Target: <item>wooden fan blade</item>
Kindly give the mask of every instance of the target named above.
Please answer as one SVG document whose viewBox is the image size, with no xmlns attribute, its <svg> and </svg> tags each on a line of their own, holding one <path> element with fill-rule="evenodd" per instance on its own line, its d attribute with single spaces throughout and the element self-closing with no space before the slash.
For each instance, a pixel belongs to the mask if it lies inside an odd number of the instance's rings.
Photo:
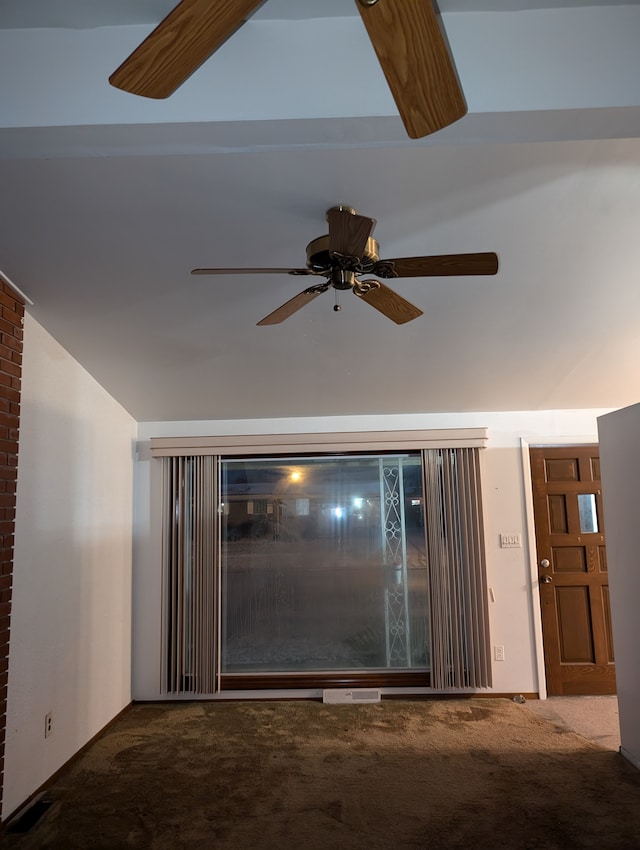
<svg viewBox="0 0 640 850">
<path fill-rule="evenodd" d="M 360 292 L 354 288 L 354 293 L 397 324 L 404 324 L 420 316 L 424 312 L 382 283 L 375 282 L 379 284 L 366 292 Z"/>
<path fill-rule="evenodd" d="M 271 325 L 281 323 L 325 291 L 327 287 L 318 286 L 306 290 L 298 294 L 257 323 L 258 326 Z"/>
<path fill-rule="evenodd" d="M 475 253 L 403 258 L 397 258 L 389 260 L 381 260 L 373 269 L 373 274 L 379 275 L 383 277 L 401 277 L 459 276 L 478 275 L 495 275 L 498 270 L 498 256 L 492 252 Z"/>
<path fill-rule="evenodd" d="M 315 272 L 308 269 L 270 268 L 196 268 L 191 271 L 191 275 L 241 275 L 264 274 L 285 274 L 298 276 L 309 275 L 315 275 Z"/>
<path fill-rule="evenodd" d="M 165 98 L 171 94 L 230 36 L 241 26 L 244 22 L 266 0 L 182 0 L 110 77 L 109 81 L 113 86 L 134 94 L 152 98 Z"/>
<path fill-rule="evenodd" d="M 382 0 L 371 6 L 355 0 L 408 134 L 412 138 L 419 138 L 442 129 L 465 115 L 467 107 L 447 42 L 431 0 Z"/>
<path fill-rule="evenodd" d="M 376 220 L 371 218 L 355 214 L 348 209 L 336 207 L 327 212 L 327 219 L 329 226 L 329 253 L 358 258 L 363 256 L 369 239 L 376 225 Z"/>
</svg>

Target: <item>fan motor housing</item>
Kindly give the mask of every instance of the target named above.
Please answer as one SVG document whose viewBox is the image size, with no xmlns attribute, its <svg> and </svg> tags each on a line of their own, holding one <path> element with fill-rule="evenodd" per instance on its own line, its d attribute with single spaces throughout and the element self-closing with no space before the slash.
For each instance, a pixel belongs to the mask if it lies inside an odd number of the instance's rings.
<svg viewBox="0 0 640 850">
<path fill-rule="evenodd" d="M 314 240 L 308 244 L 306 249 L 307 259 L 307 268 L 320 273 L 330 270 L 338 264 L 332 258 L 329 251 L 329 236 L 325 235 Z M 352 270 L 368 270 L 379 260 L 379 244 L 374 238 L 369 237 L 364 253 L 361 258 L 354 258 L 358 261 L 353 263 Z M 340 267 L 351 268 L 351 264 L 345 265 Z"/>
</svg>

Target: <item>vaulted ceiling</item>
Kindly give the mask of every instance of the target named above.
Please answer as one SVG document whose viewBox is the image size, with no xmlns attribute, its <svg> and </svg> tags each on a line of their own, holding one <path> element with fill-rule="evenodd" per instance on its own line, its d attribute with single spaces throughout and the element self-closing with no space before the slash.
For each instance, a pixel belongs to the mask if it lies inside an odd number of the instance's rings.
<svg viewBox="0 0 640 850">
<path fill-rule="evenodd" d="M 636 3 L 521 2 L 514 0 L 440 0 L 442 18 L 469 106 L 467 117 L 425 140 L 408 140 L 352 0 L 271 0 L 167 101 L 149 101 L 112 89 L 106 79 L 172 5 L 172 0 L 31 0 L 5 0 L 0 9 L 0 270 L 34 301 L 29 311 L 138 420 L 193 419 L 622 406 L 640 397 L 640 246 L 637 235 L 640 222 L 640 6 Z M 304 265 L 306 243 L 326 232 L 325 211 L 340 202 L 376 219 L 382 257 L 496 250 L 501 260 L 498 276 L 396 280 L 389 284 L 424 311 L 423 317 L 399 327 L 348 293 L 340 293 L 341 312 L 333 312 L 334 292 L 325 293 L 281 325 L 256 328 L 257 321 L 306 286 L 308 279 L 281 275 L 193 277 L 189 270 L 197 266 L 292 267 Z"/>
</svg>

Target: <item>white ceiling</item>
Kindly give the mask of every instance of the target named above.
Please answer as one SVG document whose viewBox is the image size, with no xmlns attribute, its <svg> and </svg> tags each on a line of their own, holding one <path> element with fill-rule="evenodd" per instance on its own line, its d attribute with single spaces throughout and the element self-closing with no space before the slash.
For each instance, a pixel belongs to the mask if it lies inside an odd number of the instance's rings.
<svg viewBox="0 0 640 850">
<path fill-rule="evenodd" d="M 139 420 L 256 418 L 290 416 L 623 406 L 640 397 L 640 242 L 640 103 L 635 49 L 640 23 L 637 4 L 531 3 L 462 0 L 439 3 L 471 111 L 461 123 L 426 141 L 407 141 L 357 18 L 340 19 L 346 0 L 269 0 L 255 21 L 227 43 L 170 101 L 150 104 L 108 88 L 105 77 L 144 36 L 145 26 L 172 5 L 161 0 L 60 2 L 5 0 L 0 13 L 0 87 L 0 269 L 35 301 L 31 313 Z M 326 231 L 325 210 L 340 202 L 376 218 L 382 257 L 496 250 L 502 267 L 495 278 L 403 280 L 390 284 L 426 312 L 422 318 L 400 328 L 346 292 L 335 314 L 333 292 L 320 297 L 282 325 L 258 328 L 255 322 L 306 286 L 305 280 L 286 276 L 192 277 L 193 266 L 301 266 L 307 242 Z M 114 31 L 52 29 L 119 25 Z"/>
<path fill-rule="evenodd" d="M 0 28 L 51 27 L 81 27 L 122 26 L 137 24 L 155 24 L 165 16 L 176 4 L 175 0 L 67 0 L 54 3 L 50 0 L 3 0 L 0 10 Z M 437 0 L 440 12 L 507 11 L 568 7 L 630 5 L 638 4 L 638 0 L 527 0 Z M 268 0 L 254 15 L 260 19 L 295 19 L 349 16 L 356 15 L 357 11 L 353 0 Z"/>
</svg>

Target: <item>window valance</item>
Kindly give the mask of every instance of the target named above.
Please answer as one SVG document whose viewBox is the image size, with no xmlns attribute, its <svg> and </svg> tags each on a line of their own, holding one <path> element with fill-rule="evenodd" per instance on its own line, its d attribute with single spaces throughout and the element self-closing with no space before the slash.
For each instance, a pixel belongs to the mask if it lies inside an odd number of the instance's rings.
<svg viewBox="0 0 640 850">
<path fill-rule="evenodd" d="M 150 442 L 151 457 L 215 455 L 224 456 L 237 454 L 246 455 L 297 451 L 304 452 L 369 451 L 387 451 L 451 448 L 486 448 L 488 440 L 488 428 L 475 428 L 352 432 L 301 433 L 176 437 L 152 438 Z"/>
</svg>

